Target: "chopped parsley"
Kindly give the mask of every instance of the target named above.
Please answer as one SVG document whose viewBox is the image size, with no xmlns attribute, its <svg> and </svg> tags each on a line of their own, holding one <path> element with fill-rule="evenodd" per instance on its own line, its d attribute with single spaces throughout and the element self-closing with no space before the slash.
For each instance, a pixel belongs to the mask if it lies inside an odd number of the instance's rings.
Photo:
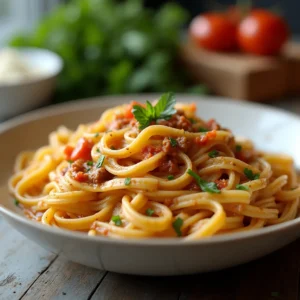
<svg viewBox="0 0 300 300">
<path fill-rule="evenodd" d="M 121 226 L 122 225 L 122 221 L 119 215 L 114 215 L 116 216 L 112 216 L 111 220 L 115 223 L 116 226 Z"/>
<path fill-rule="evenodd" d="M 219 154 L 220 153 L 216 150 L 213 150 L 209 152 L 208 155 L 210 158 L 214 158 L 218 156 Z"/>
<path fill-rule="evenodd" d="M 236 148 L 236 152 L 241 152 L 242 148 L 242 146 L 238 144 L 237 146 L 236 144 L 235 150 Z"/>
<path fill-rule="evenodd" d="M 173 180 L 174 179 L 174 175 L 168 175 L 167 178 L 169 180 Z"/>
<path fill-rule="evenodd" d="M 200 132 L 206 132 L 211 131 L 209 129 L 202 127 L 201 127 L 197 130 Z"/>
<path fill-rule="evenodd" d="M 255 174 L 254 175 L 253 171 L 247 168 L 244 169 L 244 174 L 247 178 L 251 180 L 255 180 L 260 178 L 260 174 L 259 173 Z"/>
<path fill-rule="evenodd" d="M 95 133 L 94 137 L 99 137 L 99 132 L 98 132 L 96 133 Z"/>
<path fill-rule="evenodd" d="M 14 202 L 15 206 L 18 206 L 19 204 L 19 202 L 15 197 Z"/>
<path fill-rule="evenodd" d="M 176 147 L 178 145 L 176 139 L 175 139 L 171 137 L 169 139 L 172 147 Z"/>
<path fill-rule="evenodd" d="M 221 193 L 221 192 L 218 188 L 216 183 L 214 182 L 208 182 L 203 179 L 197 174 L 190 169 L 188 169 L 187 173 L 194 178 L 197 184 L 201 189 L 202 191 L 212 193 Z"/>
<path fill-rule="evenodd" d="M 98 148 L 97 147 L 96 152 L 100 153 L 100 149 Z"/>
<path fill-rule="evenodd" d="M 143 129 L 147 127 L 154 121 L 162 120 L 166 120 L 170 119 L 172 115 L 176 113 L 174 106 L 176 101 L 173 93 L 164 93 L 160 98 L 154 107 L 148 100 L 146 103 L 146 108 L 139 105 L 134 105 L 132 111 L 134 116 L 139 123 L 139 129 Z"/>
<path fill-rule="evenodd" d="M 173 227 L 175 231 L 179 237 L 182 236 L 181 228 L 183 224 L 183 218 L 182 220 L 179 216 L 172 224 Z"/>
<path fill-rule="evenodd" d="M 241 190 L 248 191 L 249 189 L 249 187 L 241 184 L 237 184 L 236 187 L 237 190 Z"/>
<path fill-rule="evenodd" d="M 93 161 L 88 161 L 86 164 L 89 166 L 93 166 Z"/>
<path fill-rule="evenodd" d="M 154 214 L 154 210 L 150 208 L 149 207 L 146 211 L 146 215 L 148 216 L 152 216 Z"/>
<path fill-rule="evenodd" d="M 102 167 L 103 163 L 105 159 L 105 156 L 103 155 L 101 155 L 98 160 L 96 164 L 97 169 L 98 168 Z"/>
<path fill-rule="evenodd" d="M 127 179 L 126 177 L 124 182 L 126 186 L 129 186 L 131 182 L 131 178 L 127 177 Z"/>
</svg>

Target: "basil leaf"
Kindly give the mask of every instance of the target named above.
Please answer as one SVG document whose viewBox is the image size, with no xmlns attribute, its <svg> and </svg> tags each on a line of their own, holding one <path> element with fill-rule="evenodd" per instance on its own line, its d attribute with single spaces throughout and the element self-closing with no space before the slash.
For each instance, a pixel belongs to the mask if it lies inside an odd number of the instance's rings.
<svg viewBox="0 0 300 300">
<path fill-rule="evenodd" d="M 181 228 L 183 224 L 183 220 L 179 217 L 172 223 L 172 225 L 175 231 L 179 237 L 182 236 Z"/>
</svg>

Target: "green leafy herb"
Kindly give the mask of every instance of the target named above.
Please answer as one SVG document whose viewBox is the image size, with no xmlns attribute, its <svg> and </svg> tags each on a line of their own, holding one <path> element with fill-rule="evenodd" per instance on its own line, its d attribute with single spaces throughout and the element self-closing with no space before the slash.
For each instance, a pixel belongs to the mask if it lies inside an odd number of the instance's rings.
<svg viewBox="0 0 300 300">
<path fill-rule="evenodd" d="M 103 155 L 101 155 L 98 160 L 96 164 L 96 168 L 98 168 L 102 167 L 103 163 L 105 159 L 105 156 Z"/>
<path fill-rule="evenodd" d="M 175 139 L 171 137 L 169 139 L 172 147 L 176 147 L 178 143 L 177 143 L 176 139 Z"/>
<path fill-rule="evenodd" d="M 116 216 L 112 216 L 111 220 L 115 223 L 116 226 L 121 226 L 122 225 L 122 221 L 119 215 L 114 215 Z"/>
<path fill-rule="evenodd" d="M 98 148 L 97 147 L 96 152 L 100 153 L 100 149 Z"/>
<path fill-rule="evenodd" d="M 15 197 L 14 202 L 15 206 L 18 206 L 19 204 L 19 202 Z"/>
<path fill-rule="evenodd" d="M 68 163 L 71 164 L 75 161 L 72 160 L 68 160 Z"/>
<path fill-rule="evenodd" d="M 154 212 L 154 210 L 150 208 L 149 207 L 146 211 L 146 215 L 148 216 L 152 216 Z"/>
<path fill-rule="evenodd" d="M 260 178 L 260 174 L 259 173 L 255 174 L 254 175 L 253 171 L 247 168 L 244 169 L 244 174 L 247 178 L 251 180 L 255 180 Z"/>
<path fill-rule="evenodd" d="M 139 129 L 143 129 L 150 125 L 151 122 L 156 121 L 163 119 L 168 120 L 172 115 L 176 113 L 176 111 L 174 107 L 175 103 L 176 103 L 175 98 L 173 93 L 164 93 L 160 98 L 155 106 L 152 106 L 152 105 L 148 100 L 145 108 L 139 105 L 134 105 L 133 108 L 132 112 L 139 123 L 140 124 Z"/>
<path fill-rule="evenodd" d="M 248 191 L 249 189 L 249 187 L 241 184 L 237 184 L 236 187 L 237 190 L 241 190 Z"/>
<path fill-rule="evenodd" d="M 208 155 L 210 158 L 214 158 L 218 156 L 219 154 L 220 153 L 216 150 L 213 150 L 209 152 Z"/>
<path fill-rule="evenodd" d="M 197 130 L 200 132 L 208 132 L 209 130 L 209 129 L 202 127 L 201 127 Z"/>
<path fill-rule="evenodd" d="M 208 182 L 203 179 L 197 174 L 190 169 L 188 169 L 187 173 L 194 178 L 199 187 L 200 187 L 202 191 L 212 193 L 221 193 L 221 192 L 217 187 L 216 183 L 212 182 Z"/>
<path fill-rule="evenodd" d="M 98 132 L 96 133 L 95 133 L 94 137 L 99 137 L 99 132 Z"/>
<path fill-rule="evenodd" d="M 167 178 L 169 180 L 173 180 L 174 179 L 174 175 L 168 175 Z"/>
<path fill-rule="evenodd" d="M 271 295 L 273 297 L 279 297 L 280 295 L 280 293 L 276 291 L 277 292 L 272 292 Z"/>
<path fill-rule="evenodd" d="M 129 186 L 131 182 L 131 178 L 125 178 L 125 181 L 124 182 L 126 186 Z"/>
<path fill-rule="evenodd" d="M 240 145 L 236 145 L 235 150 L 236 148 L 236 152 L 241 152 L 242 148 L 242 146 Z"/>
<path fill-rule="evenodd" d="M 89 166 L 93 166 L 93 161 L 88 161 L 86 164 Z"/>
<path fill-rule="evenodd" d="M 183 220 L 179 217 L 172 223 L 172 225 L 175 231 L 179 237 L 182 236 L 181 228 L 183 224 Z"/>
</svg>

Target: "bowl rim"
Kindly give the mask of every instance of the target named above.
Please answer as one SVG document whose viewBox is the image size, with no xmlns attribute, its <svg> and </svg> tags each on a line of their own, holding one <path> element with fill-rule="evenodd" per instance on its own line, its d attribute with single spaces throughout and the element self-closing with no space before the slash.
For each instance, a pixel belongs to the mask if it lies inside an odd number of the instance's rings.
<svg viewBox="0 0 300 300">
<path fill-rule="evenodd" d="M 60 74 L 64 67 L 64 62 L 61 56 L 55 52 L 45 48 L 33 47 L 13 47 L 11 46 L 7 49 L 12 49 L 17 51 L 20 52 L 27 51 L 34 52 L 38 52 L 51 56 L 57 61 L 58 65 L 57 69 L 53 72 L 48 73 L 22 81 L 18 82 L 6 83 L 1 83 L 0 81 L 0 87 L 1 89 L 8 88 L 14 88 L 18 87 L 25 86 L 25 87 L 32 84 L 36 84 L 42 81 L 58 76 Z"/>
<path fill-rule="evenodd" d="M 195 246 L 217 244 L 240 241 L 246 239 L 260 237 L 279 232 L 283 232 L 298 226 L 300 227 L 300 217 L 283 223 L 248 231 L 232 233 L 228 233 L 204 238 L 197 240 L 180 240 L 177 238 L 156 238 L 134 239 L 122 239 L 110 238 L 99 236 L 90 236 L 85 233 L 73 231 L 61 228 L 50 227 L 28 219 L 24 216 L 18 214 L 6 207 L 0 203 L 0 211 L 4 216 L 24 225 L 40 231 L 45 231 L 50 234 L 73 239 L 77 239 L 82 241 L 104 243 L 112 245 L 149 246 L 173 246 L 180 247 L 188 245 Z M 0 124 L 0 139 L 2 134 L 20 125 L 44 118 L 77 111 L 87 106 L 92 107 L 99 108 L 99 101 L 104 106 L 110 106 L 120 104 L 130 100 L 139 98 L 140 102 L 156 97 L 161 94 L 130 94 L 126 95 L 118 95 L 104 96 L 75 100 L 64 103 L 56 104 L 29 112 L 13 118 Z M 228 105 L 243 106 L 271 111 L 274 113 L 279 113 L 295 120 L 300 123 L 300 117 L 294 113 L 291 113 L 278 108 L 271 107 L 265 104 L 234 100 L 226 98 L 213 96 L 205 96 L 182 94 L 177 94 L 177 98 L 183 98 L 179 102 L 200 101 L 209 101 L 217 104 L 226 102 Z"/>
</svg>

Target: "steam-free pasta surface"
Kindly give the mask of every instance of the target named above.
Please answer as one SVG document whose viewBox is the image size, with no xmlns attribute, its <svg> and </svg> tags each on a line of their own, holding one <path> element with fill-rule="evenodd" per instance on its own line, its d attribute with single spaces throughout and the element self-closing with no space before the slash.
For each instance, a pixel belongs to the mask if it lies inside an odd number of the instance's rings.
<svg viewBox="0 0 300 300">
<path fill-rule="evenodd" d="M 49 144 L 34 151 L 21 152 L 16 160 L 14 173 L 9 182 L 10 191 L 14 195 L 16 205 L 22 208 L 26 216 L 45 225 L 86 232 L 90 235 L 99 235 L 117 238 L 148 238 L 179 237 L 191 240 L 226 233 L 256 229 L 294 219 L 298 213 L 300 189 L 292 158 L 282 154 L 271 154 L 257 151 L 250 140 L 235 137 L 229 129 L 223 128 L 214 120 L 204 120 L 197 117 L 195 104 L 175 103 L 174 95 L 169 93 L 152 103 L 143 104 L 134 102 L 109 109 L 104 112 L 98 121 L 88 124 L 81 124 L 74 132 L 62 126 L 49 135 Z"/>
</svg>

